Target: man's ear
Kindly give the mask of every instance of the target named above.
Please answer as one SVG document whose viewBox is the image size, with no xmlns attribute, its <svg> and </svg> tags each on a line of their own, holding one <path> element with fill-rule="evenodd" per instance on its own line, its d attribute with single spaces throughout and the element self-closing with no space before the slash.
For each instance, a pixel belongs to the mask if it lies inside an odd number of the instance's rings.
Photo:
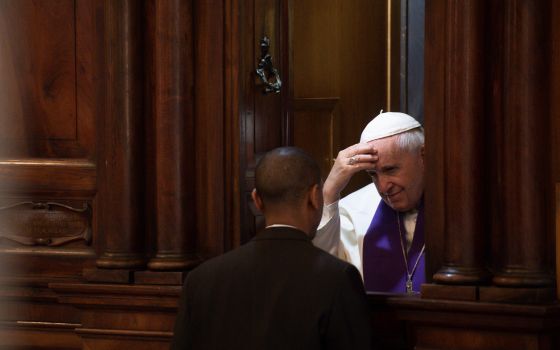
<svg viewBox="0 0 560 350">
<path fill-rule="evenodd" d="M 314 184 L 311 188 L 309 192 L 309 202 L 310 204 L 315 210 L 322 209 L 323 205 L 323 196 L 321 187 L 317 184 Z"/>
<path fill-rule="evenodd" d="M 258 194 L 256 189 L 253 189 L 252 193 L 251 194 L 252 199 L 256 207 L 259 211 L 263 212 L 264 206 L 263 202 L 261 198 Z"/>
</svg>

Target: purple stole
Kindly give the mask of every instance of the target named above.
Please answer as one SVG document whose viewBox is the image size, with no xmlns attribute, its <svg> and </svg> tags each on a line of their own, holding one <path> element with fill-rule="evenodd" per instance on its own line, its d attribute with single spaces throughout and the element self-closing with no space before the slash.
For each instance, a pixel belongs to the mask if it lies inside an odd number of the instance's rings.
<svg viewBox="0 0 560 350">
<path fill-rule="evenodd" d="M 385 202 L 381 200 L 364 238 L 363 247 L 363 268 L 364 284 L 366 291 L 401 293 L 406 293 L 406 283 L 407 277 L 406 268 L 403 256 L 397 223 L 397 212 L 388 206 Z M 424 244 L 424 215 L 423 200 L 421 200 L 412 244 L 407 256 L 409 272 L 411 272 Z M 419 292 L 421 284 L 425 283 L 425 251 L 418 263 L 417 267 L 412 279 L 414 292 Z M 406 233 L 403 214 L 399 213 L 403 243 L 406 251 Z"/>
</svg>

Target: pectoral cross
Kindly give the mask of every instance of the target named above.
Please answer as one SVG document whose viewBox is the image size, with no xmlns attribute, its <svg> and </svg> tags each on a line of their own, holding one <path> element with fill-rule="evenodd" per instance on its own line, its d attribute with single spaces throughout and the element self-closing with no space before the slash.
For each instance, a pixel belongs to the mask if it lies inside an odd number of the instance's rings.
<svg viewBox="0 0 560 350">
<path fill-rule="evenodd" d="M 413 284 L 411 279 L 409 277 L 406 282 L 406 291 L 408 294 L 412 294 L 414 293 L 413 288 Z"/>
</svg>

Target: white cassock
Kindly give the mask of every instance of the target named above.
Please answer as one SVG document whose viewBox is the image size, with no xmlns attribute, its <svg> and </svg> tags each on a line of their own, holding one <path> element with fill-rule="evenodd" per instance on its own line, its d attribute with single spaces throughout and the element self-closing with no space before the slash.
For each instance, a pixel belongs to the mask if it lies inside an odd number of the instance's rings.
<svg viewBox="0 0 560 350">
<path fill-rule="evenodd" d="M 372 183 L 348 195 L 337 202 L 324 206 L 321 220 L 315 238 L 312 240 L 314 245 L 356 266 L 363 278 L 362 252 L 364 236 L 367 232 L 381 199 L 374 184 Z M 404 219 L 404 224 L 406 232 L 407 247 L 409 247 L 413 237 L 418 213 L 416 210 L 405 214 Z"/>
</svg>

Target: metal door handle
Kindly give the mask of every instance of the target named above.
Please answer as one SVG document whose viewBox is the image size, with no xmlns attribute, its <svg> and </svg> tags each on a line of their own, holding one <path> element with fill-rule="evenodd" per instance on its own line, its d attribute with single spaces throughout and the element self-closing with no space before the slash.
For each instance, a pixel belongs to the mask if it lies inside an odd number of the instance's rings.
<svg viewBox="0 0 560 350">
<path fill-rule="evenodd" d="M 266 36 L 260 41 L 261 53 L 261 58 L 257 67 L 256 72 L 259 77 L 264 85 L 263 93 L 267 94 L 272 92 L 279 93 L 281 89 L 282 83 L 277 69 L 273 67 L 272 58 L 268 52 L 270 45 L 270 39 Z"/>
</svg>

